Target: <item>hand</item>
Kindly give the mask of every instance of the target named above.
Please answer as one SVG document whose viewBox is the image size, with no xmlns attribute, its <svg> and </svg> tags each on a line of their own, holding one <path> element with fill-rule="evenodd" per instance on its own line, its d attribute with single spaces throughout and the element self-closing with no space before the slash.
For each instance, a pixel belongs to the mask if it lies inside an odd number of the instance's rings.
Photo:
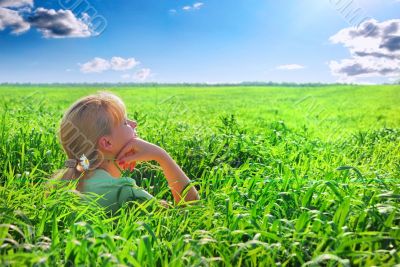
<svg viewBox="0 0 400 267">
<path fill-rule="evenodd" d="M 158 146 L 148 142 L 138 137 L 130 140 L 121 150 L 117 155 L 116 158 L 120 165 L 122 165 L 138 161 L 152 161 L 150 160 L 160 161 L 167 153 L 165 150 Z"/>
<path fill-rule="evenodd" d="M 122 162 L 124 163 L 120 163 L 117 165 L 119 165 L 121 169 L 125 170 L 130 169 L 128 170 L 132 172 L 134 169 L 136 165 L 136 161 L 133 161 L 129 163 Z"/>
<path fill-rule="evenodd" d="M 136 165 L 136 161 L 133 161 L 133 162 L 121 164 L 119 162 L 119 166 L 124 170 L 128 170 L 127 169 L 132 172 Z M 134 128 L 134 138 L 137 138 L 138 136 L 136 132 L 136 130 L 137 122 L 129 119 L 127 119 L 128 124 L 130 125 L 133 130 Z M 133 154 L 133 151 L 131 151 L 124 155 L 127 156 Z"/>
<path fill-rule="evenodd" d="M 120 161 L 116 160 L 117 164 L 121 167 L 120 168 L 124 170 L 128 170 L 132 172 L 136 165 L 136 161 L 128 162 Z M 125 157 L 130 156 L 134 154 L 134 151 L 132 150 L 130 151 L 123 156 Z"/>
</svg>

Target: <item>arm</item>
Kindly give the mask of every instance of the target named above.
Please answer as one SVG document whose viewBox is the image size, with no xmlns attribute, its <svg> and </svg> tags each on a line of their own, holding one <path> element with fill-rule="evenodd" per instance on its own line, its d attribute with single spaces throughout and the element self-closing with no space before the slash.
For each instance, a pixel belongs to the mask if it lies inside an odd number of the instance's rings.
<svg viewBox="0 0 400 267">
<path fill-rule="evenodd" d="M 157 161 L 162 169 L 165 176 L 167 180 L 173 196 L 176 203 L 179 203 L 182 199 L 182 192 L 191 181 L 189 179 L 178 165 L 167 152 L 164 151 L 161 156 L 157 160 Z M 189 185 L 190 189 L 188 189 L 184 201 L 194 201 L 199 200 L 199 196 L 197 191 L 195 187 Z"/>
<path fill-rule="evenodd" d="M 153 160 L 157 161 L 162 169 L 167 180 L 173 196 L 176 203 L 179 203 L 182 199 L 182 192 L 188 185 L 189 187 L 185 198 L 184 201 L 192 201 L 199 200 L 199 196 L 197 190 L 193 186 L 189 185 L 190 181 L 189 179 L 167 152 L 163 149 L 140 138 L 134 138 L 129 141 L 120 151 L 116 157 L 119 164 L 130 163 L 134 161 L 149 161 Z"/>
</svg>

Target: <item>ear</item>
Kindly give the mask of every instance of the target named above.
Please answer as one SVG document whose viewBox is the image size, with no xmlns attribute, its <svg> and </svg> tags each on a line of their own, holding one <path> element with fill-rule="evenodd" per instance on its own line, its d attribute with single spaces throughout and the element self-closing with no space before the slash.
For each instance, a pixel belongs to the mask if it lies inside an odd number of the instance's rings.
<svg viewBox="0 0 400 267">
<path fill-rule="evenodd" d="M 99 138 L 98 142 L 98 146 L 101 151 L 108 151 L 106 152 L 112 151 L 113 146 L 112 145 L 111 138 L 107 136 L 103 136 Z"/>
</svg>

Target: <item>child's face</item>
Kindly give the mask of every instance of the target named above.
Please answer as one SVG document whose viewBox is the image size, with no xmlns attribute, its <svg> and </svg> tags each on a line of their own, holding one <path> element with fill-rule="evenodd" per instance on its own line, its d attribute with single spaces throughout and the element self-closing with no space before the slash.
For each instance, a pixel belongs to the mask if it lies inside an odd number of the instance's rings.
<svg viewBox="0 0 400 267">
<path fill-rule="evenodd" d="M 116 155 L 131 139 L 137 137 L 136 131 L 137 123 L 138 122 L 127 119 L 126 118 L 123 122 L 112 130 L 111 139 L 112 137 L 113 146 L 112 153 Z"/>
</svg>

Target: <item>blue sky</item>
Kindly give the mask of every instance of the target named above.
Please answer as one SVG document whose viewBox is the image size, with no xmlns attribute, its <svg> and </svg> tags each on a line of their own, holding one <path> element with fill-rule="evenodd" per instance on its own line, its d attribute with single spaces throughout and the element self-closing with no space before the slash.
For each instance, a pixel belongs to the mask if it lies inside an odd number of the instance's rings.
<svg viewBox="0 0 400 267">
<path fill-rule="evenodd" d="M 355 40 L 350 28 L 361 31 L 362 27 L 355 22 L 373 20 L 376 27 L 387 33 L 390 25 L 400 25 L 400 0 L 367 0 L 361 1 L 341 0 L 286 0 L 282 1 L 252 0 L 185 1 L 163 0 L 59 0 L 55 1 L 29 0 L 0 0 L 0 82 L 168 82 L 207 82 L 211 83 L 252 81 L 295 82 L 346 82 L 375 83 L 393 81 L 400 77 L 400 38 L 400 29 L 391 31 L 387 36 Z M 350 11 L 359 10 L 357 18 L 350 22 L 343 8 L 345 3 Z M 96 28 L 95 22 L 103 21 L 105 26 Z M 63 3 L 76 3 L 78 7 L 67 6 Z M 368 56 L 359 57 L 360 52 L 369 52 Z M 332 39 L 338 32 L 347 30 L 343 34 Z M 366 47 L 357 44 L 366 42 L 372 45 Z M 86 13 L 84 7 L 91 7 Z M 388 43 L 387 49 L 381 48 Z M 64 12 L 69 9 L 71 13 Z"/>
</svg>

